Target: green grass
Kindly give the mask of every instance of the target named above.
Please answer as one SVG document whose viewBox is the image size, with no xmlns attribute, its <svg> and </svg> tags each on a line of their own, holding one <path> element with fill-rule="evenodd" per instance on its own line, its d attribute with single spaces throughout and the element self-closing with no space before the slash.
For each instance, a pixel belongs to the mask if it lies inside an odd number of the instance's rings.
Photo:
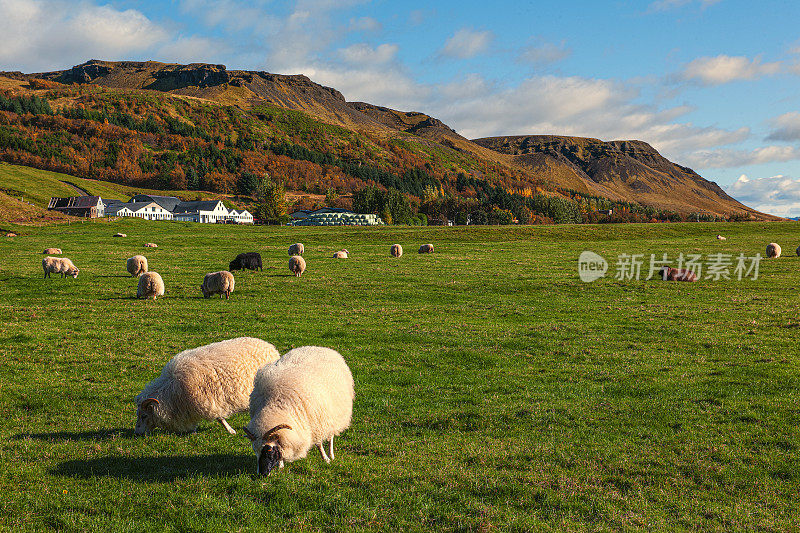
<svg viewBox="0 0 800 533">
<path fill-rule="evenodd" d="M 199 193 L 195 191 L 164 191 L 127 186 L 103 181 L 85 179 L 70 175 L 42 170 L 24 166 L 0 163 L 0 191 L 16 198 L 22 198 L 26 201 L 41 207 L 47 207 L 51 197 L 66 197 L 82 195 L 79 191 L 69 185 L 71 183 L 86 191 L 91 195 L 99 196 L 105 199 L 114 199 L 125 200 L 138 193 L 144 194 L 167 195 L 178 196 L 182 198 L 193 198 L 198 194 L 220 196 L 210 193 Z"/>
<path fill-rule="evenodd" d="M 127 221 L 22 229 L 20 237 L 0 239 L 0 443 L 0 530 L 226 531 L 359 530 L 531 531 L 536 530 L 797 530 L 800 481 L 798 362 L 798 233 L 793 223 L 447 228 L 254 228 Z M 265 479 L 254 479 L 255 460 L 247 440 L 208 422 L 192 435 L 157 434 L 133 439 L 134 397 L 171 356 L 184 349 L 240 335 L 263 337 L 283 352 L 297 345 L 327 345 L 340 351 L 350 364 L 357 385 L 353 425 L 337 442 L 336 461 L 327 466 L 316 453 Z M 681 283 L 603 279 L 587 285 L 577 279 L 577 256 L 586 248 L 611 259 L 622 253 L 761 253 L 774 240 L 788 255 L 762 264 L 758 280 Z M 240 272 L 231 300 L 203 299 L 198 288 L 204 273 L 224 268 L 238 252 L 253 250 L 263 254 L 264 273 Z M 134 300 L 136 280 L 126 277 L 124 259 L 141 252 L 166 281 L 167 296 L 154 302 Z M 56 245 L 82 269 L 78 279 L 41 279 L 41 250 Z M 287 246 L 303 241 L 309 270 L 299 279 L 289 276 Z M 387 247 L 397 241 L 405 247 L 403 258 L 390 259 Z M 417 255 L 418 244 L 434 242 L 436 254 Z M 349 260 L 333 260 L 330 253 L 343 247 L 351 251 Z M 249 420 L 243 413 L 231 419 L 235 428 Z M 110 237 L 117 230 L 129 234 L 125 240 Z M 160 248 L 142 248 L 150 240 Z"/>
</svg>

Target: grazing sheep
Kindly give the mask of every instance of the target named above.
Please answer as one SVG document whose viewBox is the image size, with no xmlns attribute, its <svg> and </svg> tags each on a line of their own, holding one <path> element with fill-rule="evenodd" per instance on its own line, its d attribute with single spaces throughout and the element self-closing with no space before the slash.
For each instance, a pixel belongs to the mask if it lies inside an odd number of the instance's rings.
<svg viewBox="0 0 800 533">
<path fill-rule="evenodd" d="M 172 358 L 164 367 L 160 376 L 147 384 L 142 392 L 136 396 L 137 414 L 135 434 L 144 435 L 157 427 L 176 432 L 187 432 L 195 430 L 200 420 L 217 420 L 230 434 L 236 434 L 224 418 L 247 409 L 250 395 L 253 389 L 254 376 L 260 367 L 278 360 L 280 355 L 273 345 L 259 339 L 250 337 L 239 337 L 183 351 Z"/>
<path fill-rule="evenodd" d="M 126 262 L 126 268 L 132 277 L 138 277 L 140 276 L 148 271 L 148 262 L 146 257 L 142 255 L 135 255 L 135 256 L 128 258 Z"/>
<path fill-rule="evenodd" d="M 345 250 L 340 250 L 333 253 L 333 258 L 340 259 L 344 259 L 348 258 L 348 252 L 345 248 Z"/>
<path fill-rule="evenodd" d="M 251 441 L 253 449 L 257 456 L 257 473 L 266 476 L 275 467 L 304 458 L 312 447 L 316 446 L 327 463 L 334 459 L 333 439 L 350 426 L 354 393 L 353 377 L 345 361 L 339 353 L 329 348 L 310 346 L 304 346 L 289 351 L 273 364 L 264 365 L 255 376 L 253 392 L 250 397 L 250 421 L 244 432 Z M 322 446 L 325 441 L 329 441 L 329 457 Z"/>
<path fill-rule="evenodd" d="M 304 259 L 300 256 L 295 255 L 291 257 L 289 261 L 289 269 L 296 277 L 300 277 L 304 272 L 306 268 L 306 263 Z"/>
<path fill-rule="evenodd" d="M 776 243 L 769 243 L 766 248 L 766 254 L 767 258 L 779 258 L 781 254 L 781 246 Z"/>
<path fill-rule="evenodd" d="M 50 256 L 43 258 L 42 265 L 44 272 L 44 278 L 52 277 L 49 274 L 54 273 L 61 274 L 61 278 L 65 278 L 67 276 L 72 276 L 73 278 L 77 278 L 80 270 L 67 258 L 48 257 Z"/>
<path fill-rule="evenodd" d="M 716 237 L 718 240 L 722 240 L 722 241 L 726 240 L 726 237 L 725 237 L 721 235 L 717 235 Z"/>
<path fill-rule="evenodd" d="M 288 250 L 288 254 L 291 256 L 298 255 L 302 255 L 304 252 L 304 245 L 301 243 L 296 243 L 289 246 Z"/>
<path fill-rule="evenodd" d="M 116 237 L 127 237 L 127 235 L 123 233 L 117 233 L 113 236 Z"/>
<path fill-rule="evenodd" d="M 262 266 L 262 259 L 259 253 L 255 252 L 239 253 L 234 260 L 229 263 L 229 271 L 249 269 L 250 270 L 258 271 L 259 270 L 263 271 Z"/>
<path fill-rule="evenodd" d="M 202 285 L 200 287 L 205 299 L 215 294 L 220 294 L 220 299 L 224 295 L 227 300 L 234 290 L 235 280 L 233 274 L 228 271 L 218 271 L 220 272 L 209 273 L 205 275 Z"/>
<path fill-rule="evenodd" d="M 799 246 L 796 250 L 796 253 L 799 257 L 800 255 L 800 248 Z"/>
<path fill-rule="evenodd" d="M 680 269 L 664 266 L 660 271 L 663 281 L 676 281 L 697 282 L 697 276 L 693 271 L 685 269 Z"/>
<path fill-rule="evenodd" d="M 13 232 L 9 232 L 5 234 L 5 237 L 14 237 L 19 236 L 15 233 Z"/>
<path fill-rule="evenodd" d="M 165 288 L 164 283 L 160 275 L 157 272 L 151 271 L 145 273 L 139 277 L 137 292 L 137 298 L 150 298 L 154 300 L 159 296 L 163 296 L 165 292 Z"/>
<path fill-rule="evenodd" d="M 145 242 L 144 247 L 152 248 L 156 248 L 158 247 L 157 244 L 153 243 L 146 243 Z"/>
<path fill-rule="evenodd" d="M 390 248 L 390 256 L 397 258 L 401 257 L 403 253 L 403 250 L 401 245 L 397 244 L 393 244 Z"/>
<path fill-rule="evenodd" d="M 60 255 L 64 252 L 59 248 L 46 248 L 43 253 L 43 254 L 48 255 Z"/>
<path fill-rule="evenodd" d="M 418 251 L 419 254 L 428 253 L 432 253 L 434 252 L 434 248 L 433 244 L 424 244 L 422 245 L 421 245 Z"/>
</svg>

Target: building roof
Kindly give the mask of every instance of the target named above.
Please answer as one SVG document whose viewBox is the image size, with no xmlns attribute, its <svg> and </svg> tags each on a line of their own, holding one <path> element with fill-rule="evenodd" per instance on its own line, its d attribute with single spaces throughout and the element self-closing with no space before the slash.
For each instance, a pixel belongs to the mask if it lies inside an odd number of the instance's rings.
<svg viewBox="0 0 800 533">
<path fill-rule="evenodd" d="M 299 210 L 294 212 L 290 214 L 290 217 L 296 219 L 302 219 L 306 218 L 310 216 L 328 213 L 357 214 L 352 211 L 342 208 L 328 207 L 324 207 L 316 210 Z"/>
<path fill-rule="evenodd" d="M 116 215 L 120 211 L 127 208 L 128 210 L 133 211 L 139 207 L 131 203 L 114 203 L 106 207 L 105 212 L 106 216 L 112 215 Z"/>
<path fill-rule="evenodd" d="M 97 207 L 101 200 L 99 196 L 76 196 L 66 198 L 52 197 L 48 205 L 49 209 L 80 208 L 86 208 Z"/>
<path fill-rule="evenodd" d="M 179 198 L 170 196 L 148 195 L 142 194 L 138 194 L 130 199 L 130 202 L 140 203 L 141 202 L 155 202 L 167 211 L 174 211 L 179 204 L 183 203 Z"/>
<path fill-rule="evenodd" d="M 189 213 L 203 211 L 213 211 L 220 202 L 219 200 L 207 200 L 205 201 L 189 201 L 185 202 L 181 201 L 172 211 L 175 213 Z"/>
</svg>

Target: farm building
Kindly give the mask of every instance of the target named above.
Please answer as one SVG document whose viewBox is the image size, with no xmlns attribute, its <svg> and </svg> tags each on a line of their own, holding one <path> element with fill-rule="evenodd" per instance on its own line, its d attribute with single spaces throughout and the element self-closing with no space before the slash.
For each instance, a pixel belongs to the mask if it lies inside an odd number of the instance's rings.
<svg viewBox="0 0 800 533">
<path fill-rule="evenodd" d="M 55 210 L 73 216 L 95 218 L 104 216 L 105 209 L 105 205 L 102 199 L 98 196 L 78 196 L 64 198 L 52 197 L 49 202 L 47 210 Z"/>
</svg>

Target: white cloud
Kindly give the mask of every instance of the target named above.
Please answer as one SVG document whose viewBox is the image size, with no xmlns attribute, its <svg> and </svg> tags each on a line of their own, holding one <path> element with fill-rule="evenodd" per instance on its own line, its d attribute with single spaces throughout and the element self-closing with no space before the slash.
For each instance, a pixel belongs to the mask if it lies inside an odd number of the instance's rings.
<svg viewBox="0 0 800 533">
<path fill-rule="evenodd" d="M 109 5 L 99 6 L 86 2 L 68 2 L 60 0 L 0 0 L 0 34 L 2 38 L 0 49 L 0 64 L 5 68 L 17 67 L 26 71 L 62 68 L 86 61 L 91 58 L 106 59 L 129 59 L 130 55 L 143 52 L 167 40 L 167 32 L 135 9 L 117 10 Z"/>
<path fill-rule="evenodd" d="M 520 53 L 518 57 L 518 62 L 527 63 L 539 66 L 557 62 L 571 56 L 572 50 L 566 47 L 564 41 L 557 45 L 549 42 L 546 42 L 541 44 L 524 48 Z"/>
<path fill-rule="evenodd" d="M 760 211 L 770 213 L 778 216 L 791 217 L 800 216 L 800 178 L 795 178 L 782 175 L 752 179 L 743 174 L 733 183 L 725 191 L 741 202 Z"/>
<path fill-rule="evenodd" d="M 800 148 L 792 146 L 777 146 L 771 145 L 750 150 L 734 149 L 700 150 L 687 154 L 686 161 L 694 168 L 734 168 L 744 166 L 768 163 L 800 160 Z"/>
<path fill-rule="evenodd" d="M 721 1 L 722 0 L 659 0 L 650 4 L 649 9 L 651 11 L 665 11 L 671 9 L 682 7 L 688 4 L 698 3 L 702 9 L 704 9 Z"/>
<path fill-rule="evenodd" d="M 796 112 L 790 112 L 781 115 L 772 120 L 773 129 L 768 136 L 766 140 L 787 141 L 800 141 L 800 113 Z"/>
<path fill-rule="evenodd" d="M 394 59 L 398 51 L 399 47 L 394 44 L 382 44 L 374 48 L 364 43 L 359 43 L 339 50 L 339 55 L 342 59 L 351 64 L 372 65 L 376 65 L 388 63 Z"/>
<path fill-rule="evenodd" d="M 762 63 L 760 58 L 750 59 L 743 56 L 735 56 L 719 55 L 714 57 L 703 57 L 695 59 L 686 65 L 682 71 L 673 77 L 675 80 L 691 82 L 706 86 L 718 85 L 739 80 L 752 80 L 765 76 L 777 74 L 781 69 L 781 62 Z"/>
<path fill-rule="evenodd" d="M 454 33 L 445 43 L 439 54 L 441 56 L 463 59 L 471 58 L 487 51 L 494 37 L 491 31 L 478 31 L 467 28 L 462 28 Z"/>
<path fill-rule="evenodd" d="M 350 19 L 350 29 L 353 31 L 372 32 L 376 32 L 382 29 L 381 23 L 372 17 L 365 16 L 355 19 Z"/>
</svg>

